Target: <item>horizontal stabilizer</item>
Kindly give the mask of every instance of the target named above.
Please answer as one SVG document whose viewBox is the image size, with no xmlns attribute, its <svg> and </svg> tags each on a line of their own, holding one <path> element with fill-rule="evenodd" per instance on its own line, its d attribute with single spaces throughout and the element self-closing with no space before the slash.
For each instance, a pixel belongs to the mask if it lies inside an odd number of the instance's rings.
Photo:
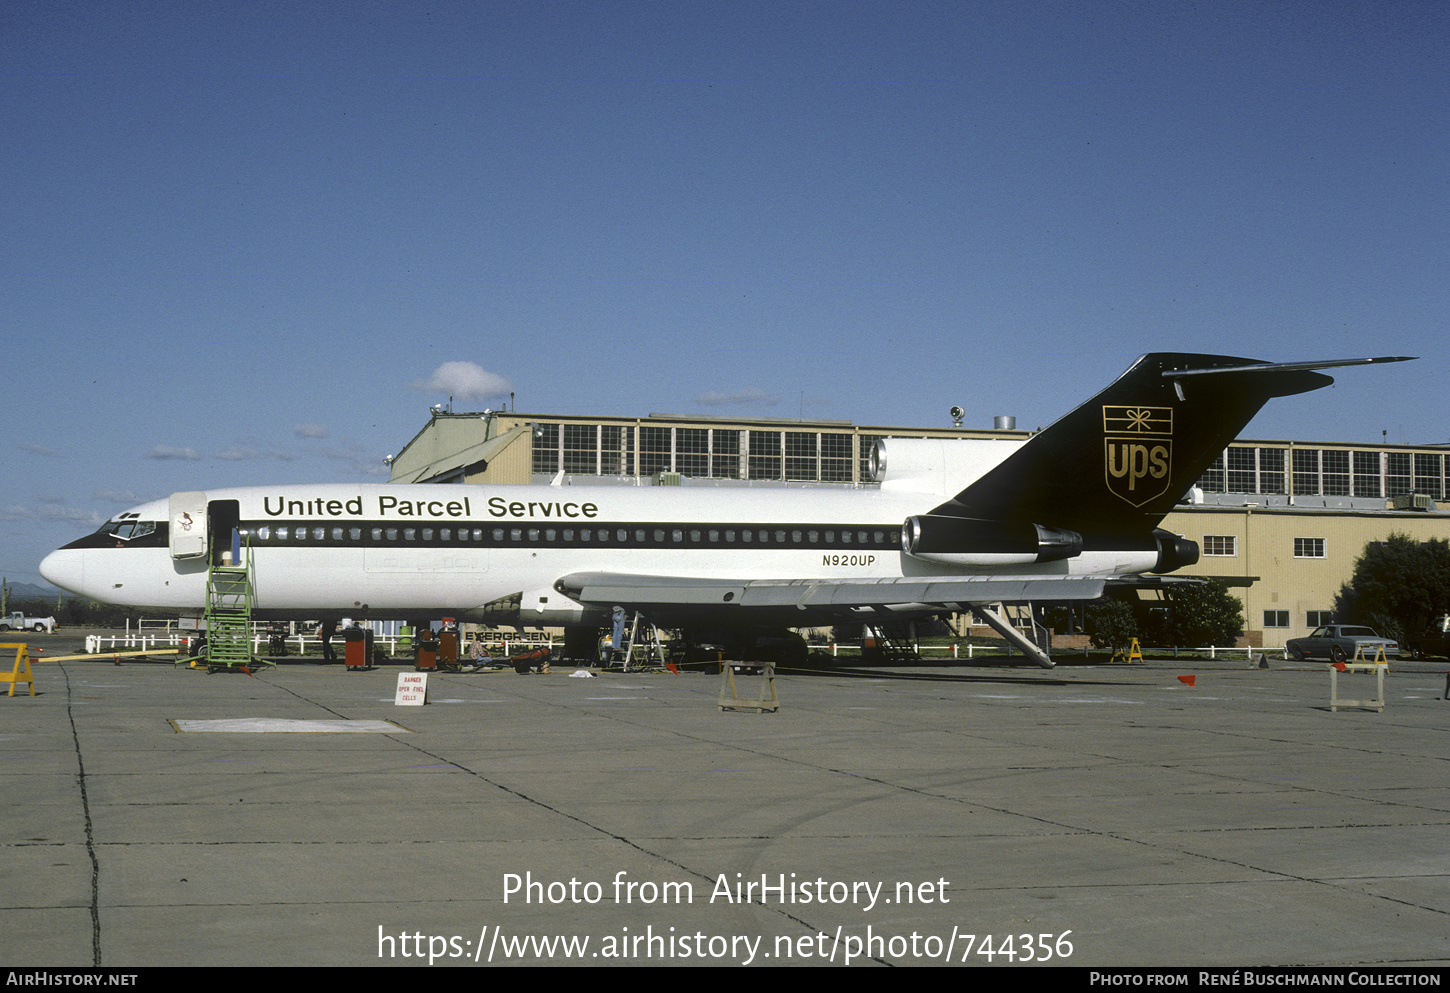
<svg viewBox="0 0 1450 993">
<path fill-rule="evenodd" d="M 1264 362 L 1233 366 L 1227 366 L 1164 370 L 1161 375 L 1166 378 L 1200 375 L 1247 372 L 1266 373 L 1306 371 L 1361 365 L 1381 364 L 1414 360 L 1418 357 L 1400 356 L 1377 357 L 1283 363 L 1270 363 Z"/>
</svg>

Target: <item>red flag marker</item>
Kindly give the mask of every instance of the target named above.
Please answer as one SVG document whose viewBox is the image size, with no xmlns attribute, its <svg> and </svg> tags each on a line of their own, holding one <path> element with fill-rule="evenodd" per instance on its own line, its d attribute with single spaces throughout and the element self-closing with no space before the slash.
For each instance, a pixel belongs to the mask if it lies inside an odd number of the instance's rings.
<svg viewBox="0 0 1450 993">
<path fill-rule="evenodd" d="M 1192 674 L 1187 675 L 1180 675 L 1176 678 L 1181 682 L 1191 687 L 1195 685 L 1196 675 Z"/>
</svg>

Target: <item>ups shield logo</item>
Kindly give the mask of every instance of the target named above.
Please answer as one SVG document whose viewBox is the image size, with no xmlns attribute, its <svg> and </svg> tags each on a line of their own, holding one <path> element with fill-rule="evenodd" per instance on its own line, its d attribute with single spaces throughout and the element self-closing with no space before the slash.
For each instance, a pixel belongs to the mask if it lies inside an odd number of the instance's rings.
<svg viewBox="0 0 1450 993">
<path fill-rule="evenodd" d="M 1104 405 L 1103 410 L 1105 483 L 1109 491 L 1132 506 L 1140 507 L 1167 493 L 1171 483 L 1173 408 L 1167 407 Z"/>
</svg>

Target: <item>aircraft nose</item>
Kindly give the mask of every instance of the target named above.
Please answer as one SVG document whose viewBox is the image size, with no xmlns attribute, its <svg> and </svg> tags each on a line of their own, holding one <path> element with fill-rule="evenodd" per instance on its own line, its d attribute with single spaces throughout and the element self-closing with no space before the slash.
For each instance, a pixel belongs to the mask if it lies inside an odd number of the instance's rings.
<svg viewBox="0 0 1450 993">
<path fill-rule="evenodd" d="M 84 594 L 84 553 L 77 549 L 59 549 L 48 554 L 41 562 L 39 568 L 42 576 L 51 584 L 69 592 L 77 594 Z"/>
</svg>

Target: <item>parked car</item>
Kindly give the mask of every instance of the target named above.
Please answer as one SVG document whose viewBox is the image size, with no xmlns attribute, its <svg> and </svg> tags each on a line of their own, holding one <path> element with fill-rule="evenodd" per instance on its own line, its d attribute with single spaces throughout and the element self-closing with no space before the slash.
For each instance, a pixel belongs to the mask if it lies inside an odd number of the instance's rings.
<svg viewBox="0 0 1450 993">
<path fill-rule="evenodd" d="M 1318 628 L 1306 637 L 1288 640 L 1286 650 L 1293 659 L 1300 660 L 1307 658 L 1326 658 L 1337 663 L 1354 657 L 1359 651 L 1366 660 L 1374 658 L 1382 646 L 1386 658 L 1396 658 L 1401 653 L 1398 644 L 1393 640 L 1380 637 L 1372 628 L 1359 625 L 1329 625 Z"/>
<path fill-rule="evenodd" d="M 1407 638 L 1407 650 L 1411 655 L 1422 658 L 1435 656 L 1450 657 L 1450 615 L 1445 615 L 1430 624 L 1424 632 L 1414 638 Z"/>
</svg>

